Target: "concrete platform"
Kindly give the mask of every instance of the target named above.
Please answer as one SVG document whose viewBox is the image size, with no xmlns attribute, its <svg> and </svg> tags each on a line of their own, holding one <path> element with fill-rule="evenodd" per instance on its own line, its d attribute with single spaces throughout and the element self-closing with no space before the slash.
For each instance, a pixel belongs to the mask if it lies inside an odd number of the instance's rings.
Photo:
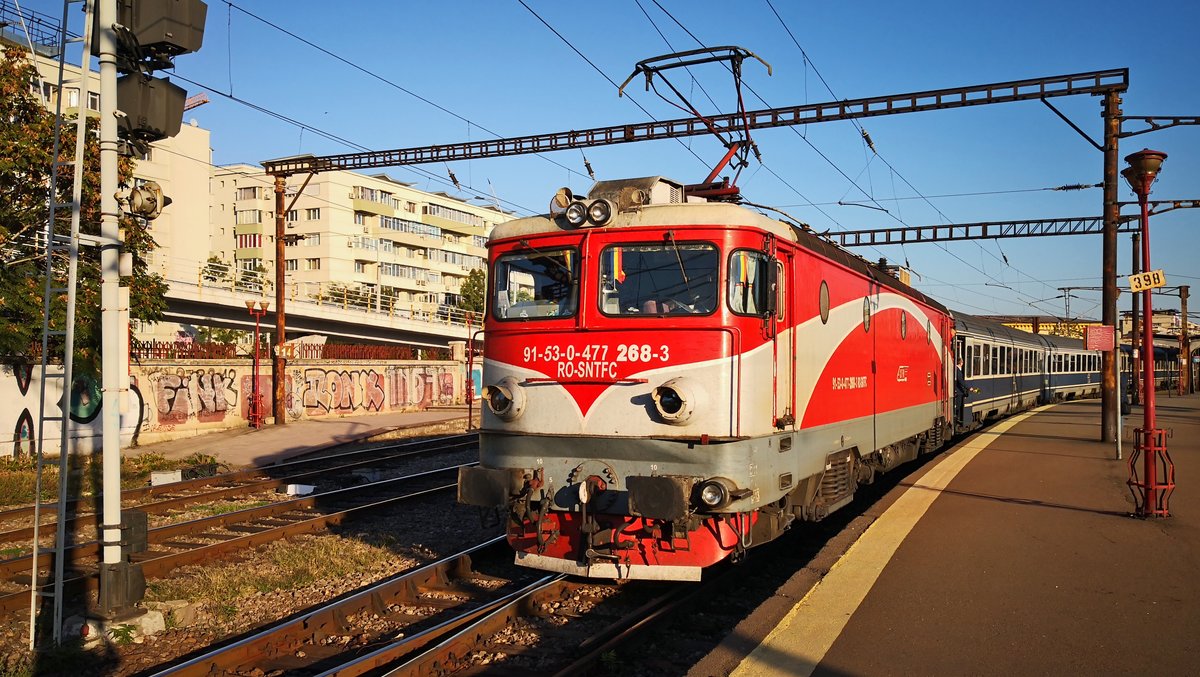
<svg viewBox="0 0 1200 677">
<path fill-rule="evenodd" d="M 1170 499 L 1171 518 L 1154 520 L 1134 519 L 1127 460 L 1116 461 L 1114 445 L 1099 443 L 1099 401 L 1063 403 L 1010 419 L 974 436 L 908 478 L 883 503 L 872 524 L 804 598 L 773 619 L 774 630 L 733 668 L 715 670 L 709 661 L 704 674 L 763 675 L 939 675 L 1200 674 L 1194 654 L 1200 632 L 1200 396 L 1158 396 L 1158 427 L 1174 429 L 1168 447 L 1175 465 L 1178 488 Z M 1129 429 L 1141 425 L 1141 408 L 1125 419 Z M 1133 452 L 1132 442 L 1125 442 L 1125 459 Z"/>
<path fill-rule="evenodd" d="M 406 412 L 396 412 L 327 419 L 307 419 L 290 422 L 283 426 L 267 425 L 257 430 L 250 427 L 200 434 L 193 437 L 121 449 L 123 455 L 130 456 L 148 453 L 159 453 L 170 459 L 183 459 L 195 453 L 209 454 L 233 468 L 269 464 L 336 445 L 359 441 L 393 431 L 461 421 L 460 432 L 467 429 L 467 408 L 463 406 Z"/>
</svg>

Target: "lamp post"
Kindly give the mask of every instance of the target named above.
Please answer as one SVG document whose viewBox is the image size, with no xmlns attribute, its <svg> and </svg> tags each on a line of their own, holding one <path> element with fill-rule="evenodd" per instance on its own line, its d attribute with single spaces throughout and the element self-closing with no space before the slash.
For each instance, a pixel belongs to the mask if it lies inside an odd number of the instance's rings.
<svg viewBox="0 0 1200 677">
<path fill-rule="evenodd" d="M 1166 430 L 1156 428 L 1155 408 L 1154 357 L 1152 289 L 1142 291 L 1143 330 L 1142 347 L 1145 354 L 1141 359 L 1144 369 L 1144 426 L 1136 431 L 1137 440 L 1134 453 L 1130 458 L 1130 477 L 1128 484 L 1134 493 L 1138 517 L 1169 517 L 1168 500 L 1174 488 L 1174 469 L 1166 448 Z M 1150 255 L 1148 194 L 1167 155 L 1161 152 L 1144 149 L 1125 157 L 1129 166 L 1121 172 L 1138 198 L 1141 209 L 1140 229 L 1142 250 L 1142 271 L 1150 271 Z M 1142 477 L 1138 477 L 1136 460 L 1142 456 Z M 1161 480 L 1158 472 L 1160 462 L 1163 470 Z"/>
<path fill-rule="evenodd" d="M 271 302 L 247 300 L 245 304 L 249 312 L 255 318 L 254 349 L 252 375 L 252 393 L 248 405 L 247 417 L 251 426 L 257 429 L 262 429 L 264 417 L 262 398 L 259 388 L 260 342 L 260 319 L 266 314 Z"/>
</svg>

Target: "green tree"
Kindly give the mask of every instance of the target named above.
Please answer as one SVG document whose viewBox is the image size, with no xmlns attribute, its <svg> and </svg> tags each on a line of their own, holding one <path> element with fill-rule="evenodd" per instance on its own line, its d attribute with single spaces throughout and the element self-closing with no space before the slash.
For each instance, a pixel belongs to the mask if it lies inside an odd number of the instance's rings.
<svg viewBox="0 0 1200 677">
<path fill-rule="evenodd" d="M 41 340 L 42 304 L 45 282 L 43 234 L 48 217 L 50 174 L 52 169 L 54 117 L 35 93 L 41 90 L 35 69 L 21 48 L 9 44 L 0 55 L 0 140 L 0 359 L 8 361 L 35 360 Z M 101 315 L 99 253 L 94 247 L 80 247 L 76 304 L 75 359 L 80 372 L 99 372 Z M 157 247 L 142 222 L 124 216 L 120 222 L 125 234 L 125 251 L 133 253 L 134 269 L 132 277 L 122 279 L 122 285 L 130 287 L 132 318 L 146 325 L 162 320 L 167 286 L 160 276 L 148 273 L 144 255 Z M 81 208 L 81 232 L 98 236 L 100 218 L 98 124 L 90 119 L 84 159 L 85 169 Z M 56 200 L 61 204 L 70 202 L 76 126 L 65 124 L 60 146 L 61 165 Z M 51 298 L 51 328 L 64 328 L 66 293 Z M 54 287 L 65 287 L 68 261 L 65 256 L 54 263 Z M 119 162 L 119 179 L 124 187 L 132 178 L 133 162 L 123 156 Z M 70 212 L 56 211 L 55 234 L 69 234 Z M 62 346 L 51 341 L 51 354 L 61 354 Z"/>
<path fill-rule="evenodd" d="M 458 307 L 463 310 L 478 313 L 483 313 L 485 309 L 485 301 L 487 286 L 487 280 L 485 271 L 481 269 L 472 269 L 460 287 Z"/>
<path fill-rule="evenodd" d="M 240 342 L 243 337 L 253 335 L 252 331 L 205 326 L 197 327 L 196 341 L 204 343 L 235 344 Z"/>
<path fill-rule="evenodd" d="M 231 268 L 230 264 L 224 261 L 218 256 L 214 254 L 209 257 L 202 272 L 202 278 L 204 282 L 219 284 L 226 284 L 232 279 Z"/>
</svg>

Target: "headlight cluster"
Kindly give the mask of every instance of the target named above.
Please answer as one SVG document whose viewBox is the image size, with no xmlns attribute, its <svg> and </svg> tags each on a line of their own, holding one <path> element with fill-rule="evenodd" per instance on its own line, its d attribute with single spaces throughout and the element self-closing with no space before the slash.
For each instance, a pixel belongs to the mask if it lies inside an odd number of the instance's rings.
<svg viewBox="0 0 1200 677">
<path fill-rule="evenodd" d="M 565 211 L 564 216 L 568 223 L 574 227 L 582 227 L 586 225 L 602 226 L 608 223 L 616 212 L 616 206 L 612 201 L 605 199 L 597 199 L 588 203 L 578 200 L 571 202 Z"/>
<path fill-rule="evenodd" d="M 499 418 L 506 421 L 516 420 L 524 411 L 526 400 L 524 390 L 512 376 L 506 376 L 496 384 L 485 386 L 482 392 L 483 397 L 490 411 Z"/>
</svg>

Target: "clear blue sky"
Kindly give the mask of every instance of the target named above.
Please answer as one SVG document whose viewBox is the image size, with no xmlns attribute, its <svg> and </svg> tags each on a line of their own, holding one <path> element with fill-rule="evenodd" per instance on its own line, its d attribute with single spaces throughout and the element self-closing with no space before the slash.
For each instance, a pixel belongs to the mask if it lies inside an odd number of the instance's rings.
<svg viewBox="0 0 1200 677">
<path fill-rule="evenodd" d="M 186 114 L 211 131 L 215 163 L 254 162 L 300 153 L 327 154 L 473 140 L 531 134 L 648 120 L 631 98 L 660 120 L 683 115 L 634 81 L 626 98 L 517 0 L 430 3 L 210 0 L 204 48 L 176 60 L 176 82 L 192 93 L 207 91 L 213 102 Z M 749 109 L 1128 67 L 1131 85 L 1122 105 L 1126 115 L 1200 116 L 1200 54 L 1194 34 L 1200 7 L 1194 3 L 1043 2 L 811 3 L 757 0 L 736 3 L 690 0 L 620 0 L 603 4 L 524 0 L 612 81 L 623 82 L 639 59 L 700 46 L 739 45 L 773 65 L 772 77 L 756 62 L 744 67 Z M 819 230 L 1100 215 L 1102 191 L 1053 192 L 1036 189 L 1101 181 L 1102 155 L 1039 102 L 1026 102 L 864 119 L 879 155 L 873 158 L 851 121 L 756 132 L 764 164 L 750 163 L 739 182 L 746 200 L 781 207 Z M 856 249 L 863 256 L 910 263 L 915 286 L 954 307 L 971 313 L 1064 314 L 1063 288 L 1101 285 L 1101 243 L 1098 235 Z M 450 166 L 465 188 L 455 191 L 443 165 L 382 170 L 425 189 L 498 197 L 521 214 L 541 212 L 562 184 L 584 193 L 590 184 L 578 150 L 545 155 L 481 160 Z M 714 139 L 694 137 L 586 150 L 599 179 L 661 174 L 686 182 L 699 181 L 723 153 Z M 1147 146 L 1170 154 L 1152 199 L 1200 199 L 1200 126 L 1183 126 L 1122 140 L 1121 156 Z M 1152 267 L 1165 269 L 1170 284 L 1194 284 L 1193 312 L 1200 309 L 1199 210 L 1178 210 L 1152 218 Z M 694 99 L 705 113 L 715 110 L 698 88 L 702 85 L 722 112 L 733 110 L 733 86 L 723 67 L 694 67 Z M 1101 139 L 1100 98 L 1069 96 L 1052 102 L 1095 139 Z M 1099 318 L 1099 291 L 1071 291 L 1071 315 Z M 225 97 L 229 94 L 353 144 L 325 138 Z M 1130 239 L 1120 236 L 1118 275 L 1130 273 Z M 44 0 L 23 5 L 58 16 L 62 5 Z M 839 201 L 870 202 L 889 211 L 835 205 Z M 1178 308 L 1178 299 L 1156 296 L 1156 307 Z M 1119 199 L 1136 199 L 1122 180 Z M 673 80 L 690 91 L 692 84 L 681 74 Z"/>
</svg>

